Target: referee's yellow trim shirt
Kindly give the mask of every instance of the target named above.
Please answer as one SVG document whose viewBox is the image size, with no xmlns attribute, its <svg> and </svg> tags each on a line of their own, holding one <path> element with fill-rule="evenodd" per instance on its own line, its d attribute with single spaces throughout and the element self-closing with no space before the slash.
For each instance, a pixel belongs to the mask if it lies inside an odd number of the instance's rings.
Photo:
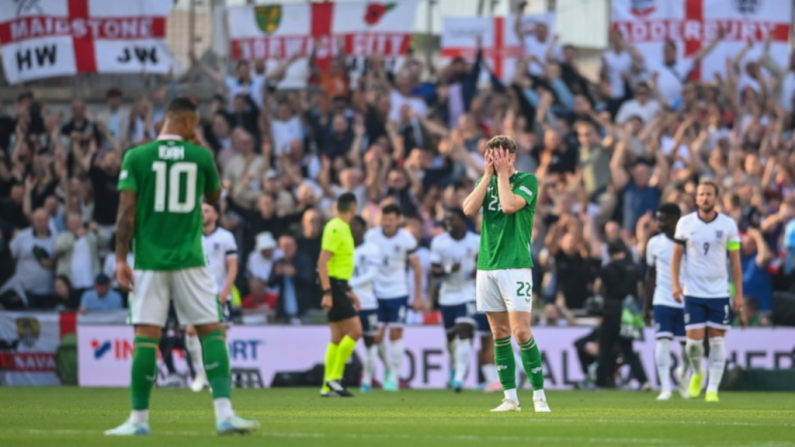
<svg viewBox="0 0 795 447">
<path fill-rule="evenodd" d="M 321 248 L 334 254 L 328 262 L 328 268 L 329 276 L 338 279 L 348 280 L 352 277 L 354 270 L 354 255 L 355 245 L 350 226 L 348 223 L 339 218 L 332 218 L 326 225 L 323 231 Z"/>
</svg>

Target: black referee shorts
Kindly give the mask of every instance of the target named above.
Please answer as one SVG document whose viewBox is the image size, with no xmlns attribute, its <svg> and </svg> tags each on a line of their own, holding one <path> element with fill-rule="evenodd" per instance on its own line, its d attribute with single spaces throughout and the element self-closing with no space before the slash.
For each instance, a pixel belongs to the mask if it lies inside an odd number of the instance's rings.
<svg viewBox="0 0 795 447">
<path fill-rule="evenodd" d="M 344 280 L 331 277 L 330 280 L 330 285 L 332 296 L 332 307 L 328 314 L 328 322 L 337 322 L 358 316 L 358 314 L 353 305 L 353 304 L 348 295 L 349 288 L 347 280 Z"/>
</svg>

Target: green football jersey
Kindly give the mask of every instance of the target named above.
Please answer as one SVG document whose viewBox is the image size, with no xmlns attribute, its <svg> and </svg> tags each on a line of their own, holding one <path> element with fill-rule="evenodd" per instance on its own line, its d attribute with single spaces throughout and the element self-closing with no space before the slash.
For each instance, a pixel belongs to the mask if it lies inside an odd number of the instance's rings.
<svg viewBox="0 0 795 447">
<path fill-rule="evenodd" d="M 202 243 L 203 228 L 201 207 L 203 195 L 217 191 L 221 186 L 212 153 L 207 149 L 186 141 L 162 139 L 134 148 L 125 153 L 117 189 L 137 192 L 137 211 L 133 238 L 134 266 L 136 270 L 167 271 L 197 267 L 207 265 Z"/>
<path fill-rule="evenodd" d="M 527 203 L 522 209 L 511 215 L 504 214 L 499 200 L 497 175 L 492 177 L 483 204 L 483 211 L 480 248 L 477 269 L 482 270 L 494 270 L 528 268 L 533 266 L 530 247 L 538 190 L 538 182 L 536 176 L 528 173 L 517 172 L 510 178 L 511 190 L 525 199 Z"/>
</svg>

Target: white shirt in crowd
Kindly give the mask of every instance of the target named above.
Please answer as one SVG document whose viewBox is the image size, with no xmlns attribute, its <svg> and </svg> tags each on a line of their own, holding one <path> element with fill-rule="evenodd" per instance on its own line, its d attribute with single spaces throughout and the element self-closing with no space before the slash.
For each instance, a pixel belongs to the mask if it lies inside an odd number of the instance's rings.
<svg viewBox="0 0 795 447">
<path fill-rule="evenodd" d="M 274 264 L 277 260 L 281 259 L 283 255 L 280 250 L 276 249 L 270 258 L 265 258 L 260 251 L 253 251 L 249 254 L 247 262 L 247 271 L 249 276 L 260 279 L 263 283 L 267 284 Z"/>
<path fill-rule="evenodd" d="M 234 237 L 231 232 L 223 228 L 217 227 L 214 232 L 209 235 L 203 235 L 202 238 L 203 247 L 207 262 L 207 266 L 216 282 L 219 293 L 225 284 L 228 271 L 227 261 L 230 259 L 237 259 L 238 255 L 238 248 Z"/>
<path fill-rule="evenodd" d="M 474 273 L 476 269 L 480 242 L 480 238 L 476 233 L 468 232 L 462 240 L 456 240 L 447 232 L 433 238 L 431 245 L 431 263 L 440 265 L 450 273 L 441 278 L 441 286 L 439 294 L 439 304 L 446 306 L 457 305 L 475 301 L 476 290 Z M 460 269 L 456 272 L 449 272 L 454 264 L 460 264 Z"/>
<path fill-rule="evenodd" d="M 396 90 L 393 90 L 390 95 L 390 102 L 391 106 L 389 114 L 389 121 L 400 121 L 400 110 L 403 105 L 407 105 L 421 117 L 426 116 L 428 112 L 426 103 L 422 98 L 414 97 L 406 97 Z"/>
<path fill-rule="evenodd" d="M 374 283 L 379 273 L 382 260 L 382 256 L 378 246 L 370 242 L 365 242 L 355 248 L 354 257 L 354 272 L 349 284 L 360 301 L 361 306 L 361 310 L 374 310 L 378 308 L 378 305 L 374 289 Z"/>
<path fill-rule="evenodd" d="M 85 235 L 76 239 L 73 248 L 70 268 L 72 285 L 74 289 L 84 289 L 92 287 L 94 284 L 92 258 L 90 245 Z"/>
<path fill-rule="evenodd" d="M 666 66 L 662 61 L 649 63 L 646 68 L 649 74 L 657 72 L 658 74 L 656 87 L 660 94 L 667 104 L 675 109 L 679 107 L 682 100 L 682 92 L 683 86 L 689 75 L 693 69 L 693 64 L 692 60 L 677 60 L 673 66 Z"/>
<path fill-rule="evenodd" d="M 630 75 L 633 61 L 631 54 L 627 51 L 623 50 L 617 53 L 611 49 L 604 53 L 603 58 L 603 62 L 605 69 L 607 80 L 610 86 L 611 94 L 611 98 L 616 99 L 621 98 L 625 96 L 624 74 Z"/>
<path fill-rule="evenodd" d="M 266 80 L 265 76 L 257 75 L 252 75 L 250 83 L 243 85 L 237 77 L 231 76 L 227 76 L 225 79 L 225 86 L 228 93 L 228 106 L 229 110 L 234 110 L 234 99 L 239 94 L 247 94 L 261 110 L 263 107 L 263 92 L 266 85 Z"/>
<path fill-rule="evenodd" d="M 52 231 L 46 238 L 35 238 L 32 227 L 21 231 L 10 243 L 11 254 L 16 261 L 16 275 L 19 279 L 25 291 L 39 295 L 53 294 L 54 285 L 54 272 L 43 267 L 37 259 L 35 251 L 43 250 L 49 258 L 53 258 L 56 235 Z"/>
<path fill-rule="evenodd" d="M 680 218 L 675 233 L 675 239 L 679 242 L 685 244 L 685 253 L 683 257 L 684 275 L 681 280 L 685 296 L 700 298 L 729 298 L 729 274 L 727 266 L 729 243 L 740 243 L 738 227 L 734 221 L 725 214 L 717 213 L 716 218 L 709 222 L 702 221 L 697 211 Z"/>
<path fill-rule="evenodd" d="M 675 242 L 663 233 L 661 233 L 649 239 L 646 249 L 646 262 L 649 267 L 654 267 L 656 272 L 656 279 L 652 305 L 660 305 L 677 308 L 682 308 L 683 304 L 676 301 L 673 297 L 673 293 L 671 273 L 671 260 Z M 684 276 L 684 263 L 682 263 L 680 270 L 680 281 L 683 281 Z"/>
<path fill-rule="evenodd" d="M 369 229 L 365 236 L 365 241 L 373 243 L 380 248 L 382 257 L 380 265 L 380 271 L 375 283 L 375 293 L 378 299 L 389 299 L 400 298 L 409 296 L 407 272 L 408 268 L 408 259 L 418 247 L 417 241 L 412 234 L 400 228 L 392 237 L 385 236 L 381 227 Z"/>
<path fill-rule="evenodd" d="M 660 105 L 658 101 L 654 99 L 648 99 L 645 104 L 641 104 L 636 98 L 623 103 L 616 116 L 616 122 L 620 124 L 626 123 L 631 117 L 636 116 L 640 117 L 643 121 L 644 124 L 648 124 L 658 113 L 660 109 Z"/>
<path fill-rule="evenodd" d="M 303 140 L 304 136 L 303 128 L 300 119 L 296 116 L 294 116 L 284 122 L 277 119 L 273 119 L 271 125 L 271 134 L 273 145 L 274 154 L 278 156 L 289 153 L 290 147 L 290 143 L 294 140 Z"/>
<path fill-rule="evenodd" d="M 556 60 L 560 60 L 562 55 L 562 51 L 559 46 L 555 45 L 554 41 L 551 36 L 548 36 L 546 41 L 540 41 L 535 34 L 526 34 L 524 37 L 523 42 L 526 54 L 535 56 L 535 58 L 545 64 L 546 62 L 548 52 L 551 46 L 555 46 L 552 52 L 552 57 Z M 540 76 L 544 74 L 544 66 L 534 61 L 528 62 L 528 70 L 532 76 Z"/>
</svg>

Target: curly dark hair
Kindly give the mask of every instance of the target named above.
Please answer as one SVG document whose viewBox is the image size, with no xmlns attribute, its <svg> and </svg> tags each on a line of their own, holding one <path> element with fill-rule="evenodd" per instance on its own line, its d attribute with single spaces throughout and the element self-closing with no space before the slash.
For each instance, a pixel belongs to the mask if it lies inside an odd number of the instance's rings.
<svg viewBox="0 0 795 447">
<path fill-rule="evenodd" d="M 487 147 L 490 149 L 501 147 L 507 150 L 511 153 L 516 153 L 517 149 L 516 142 L 511 138 L 505 135 L 498 135 L 491 138 L 487 143 Z"/>
</svg>

